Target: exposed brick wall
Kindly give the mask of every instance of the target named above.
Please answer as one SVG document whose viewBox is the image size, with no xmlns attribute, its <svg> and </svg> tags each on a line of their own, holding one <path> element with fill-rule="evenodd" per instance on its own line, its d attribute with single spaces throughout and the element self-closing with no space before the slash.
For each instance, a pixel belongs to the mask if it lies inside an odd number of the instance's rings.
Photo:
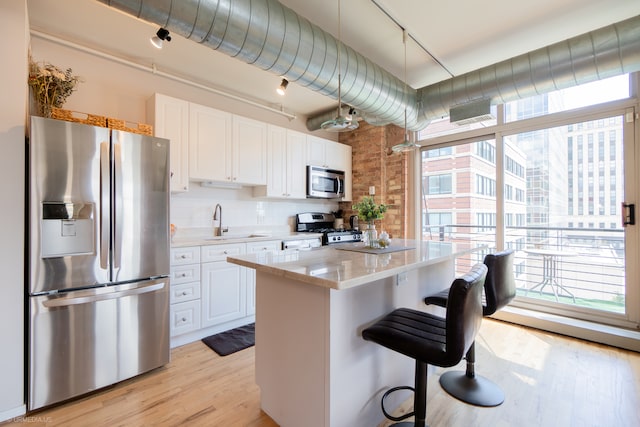
<svg viewBox="0 0 640 427">
<path fill-rule="evenodd" d="M 368 195 L 370 186 L 375 186 L 375 200 L 377 204 L 383 202 L 388 205 L 388 210 L 383 220 L 376 222 L 377 231 L 386 230 L 392 238 L 406 238 L 405 227 L 407 220 L 407 206 L 406 202 L 408 195 L 407 154 L 390 154 L 392 146 L 402 142 L 404 135 L 404 130 L 394 125 L 382 126 L 373 126 L 361 121 L 360 126 L 357 130 L 340 134 L 340 142 L 352 146 L 353 182 L 353 203 L 358 202 L 363 196 Z M 352 209 L 352 202 L 340 202 L 346 224 L 350 215 L 356 214 Z"/>
</svg>

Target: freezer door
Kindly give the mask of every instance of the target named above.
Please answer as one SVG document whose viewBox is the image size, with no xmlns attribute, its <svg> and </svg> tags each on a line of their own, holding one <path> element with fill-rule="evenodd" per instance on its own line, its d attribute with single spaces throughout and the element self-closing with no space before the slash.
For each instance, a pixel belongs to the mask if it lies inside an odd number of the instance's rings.
<svg viewBox="0 0 640 427">
<path fill-rule="evenodd" d="M 169 275 L 169 140 L 118 131 L 112 131 L 114 173 L 113 178 L 113 282 L 120 282 L 142 278 Z"/>
<path fill-rule="evenodd" d="M 65 400 L 123 380 L 163 365 L 169 362 L 169 304 L 168 279 L 163 279 L 70 292 L 55 295 L 30 297 L 29 374 L 28 409 L 32 410 Z"/>
<path fill-rule="evenodd" d="M 29 144 L 29 273 L 29 293 L 75 288 L 109 282 L 109 224 L 99 219 L 104 207 L 101 202 L 102 191 L 110 192 L 109 177 L 105 182 L 101 175 L 101 163 L 109 165 L 109 129 L 51 119 L 32 117 Z M 101 146 L 106 144 L 106 152 L 101 152 Z"/>
</svg>

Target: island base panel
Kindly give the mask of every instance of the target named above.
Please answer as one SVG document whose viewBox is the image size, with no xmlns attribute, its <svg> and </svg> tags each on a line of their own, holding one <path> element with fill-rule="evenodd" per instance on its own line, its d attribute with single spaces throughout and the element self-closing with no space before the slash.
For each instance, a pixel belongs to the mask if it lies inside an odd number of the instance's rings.
<svg viewBox="0 0 640 427">
<path fill-rule="evenodd" d="M 449 287 L 454 275 L 453 260 L 448 260 L 406 273 L 406 281 L 393 276 L 348 289 L 336 290 L 307 284 L 266 272 L 257 271 L 256 354 L 256 382 L 261 390 L 261 408 L 282 427 L 293 427 L 303 425 L 310 427 L 336 427 L 360 425 L 375 426 L 384 420 L 380 407 L 381 396 L 389 388 L 400 385 L 414 385 L 414 361 L 400 354 L 363 340 L 360 332 L 396 307 L 409 307 L 432 312 L 423 302 L 423 297 Z M 410 397 L 401 392 L 387 399 L 387 408 L 394 408 Z"/>
</svg>

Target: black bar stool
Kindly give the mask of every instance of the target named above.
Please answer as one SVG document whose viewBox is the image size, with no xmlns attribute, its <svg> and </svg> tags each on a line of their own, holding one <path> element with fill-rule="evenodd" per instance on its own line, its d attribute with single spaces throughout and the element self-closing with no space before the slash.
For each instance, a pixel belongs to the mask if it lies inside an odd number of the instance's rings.
<svg viewBox="0 0 640 427">
<path fill-rule="evenodd" d="M 448 292 L 449 305 L 445 318 L 428 313 L 406 308 L 398 308 L 362 332 L 363 338 L 415 359 L 416 363 L 415 374 L 415 388 L 407 387 L 395 387 L 385 393 L 381 403 L 383 412 L 386 417 L 394 421 L 400 421 L 415 415 L 415 423 L 408 422 L 398 423 L 393 426 L 407 426 L 426 427 L 427 364 L 445 367 L 457 365 L 472 345 L 482 320 L 482 290 L 487 272 L 487 267 L 483 264 L 477 264 L 464 276 L 455 280 Z M 399 389 L 414 389 L 414 411 L 401 417 L 391 417 L 384 408 L 384 401 L 388 394 Z"/>
<path fill-rule="evenodd" d="M 451 395 L 462 401 L 473 405 L 486 407 L 497 406 L 504 402 L 505 396 L 500 387 L 486 378 L 475 374 L 475 342 L 469 349 L 465 357 L 466 361 L 466 371 L 449 371 L 440 376 L 440 385 Z M 486 255 L 483 263 L 488 267 L 488 271 L 484 286 L 485 293 L 483 308 L 483 316 L 491 315 L 505 306 L 515 297 L 516 293 L 515 279 L 513 269 L 514 250 L 508 250 L 497 253 Z M 425 298 L 424 303 L 447 307 L 448 302 L 448 295 L 445 291 Z"/>
</svg>

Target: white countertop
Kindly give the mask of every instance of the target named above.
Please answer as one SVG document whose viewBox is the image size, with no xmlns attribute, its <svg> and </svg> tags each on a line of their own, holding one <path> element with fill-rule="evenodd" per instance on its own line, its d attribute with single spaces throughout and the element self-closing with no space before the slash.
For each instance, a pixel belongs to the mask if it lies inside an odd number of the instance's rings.
<svg viewBox="0 0 640 427">
<path fill-rule="evenodd" d="M 324 246 L 320 248 L 304 251 L 287 250 L 278 252 L 268 252 L 227 257 L 228 262 L 255 269 L 259 272 L 264 272 L 285 277 L 313 285 L 340 290 L 362 285 L 377 280 L 447 260 L 474 250 L 462 250 L 453 243 L 394 239 L 391 245 L 392 249 L 406 247 L 410 249 L 386 253 L 373 254 L 337 249 L 337 245 Z M 342 243 L 339 248 L 364 248 L 364 243 Z"/>
<path fill-rule="evenodd" d="M 175 248 L 179 247 L 198 246 L 226 244 L 266 241 L 281 240 L 289 240 L 303 238 L 317 238 L 323 235 L 320 233 L 316 233 L 280 232 L 264 233 L 259 232 L 244 234 L 227 234 L 223 236 L 215 236 L 209 235 L 174 237 L 171 241 L 171 247 Z"/>
</svg>

